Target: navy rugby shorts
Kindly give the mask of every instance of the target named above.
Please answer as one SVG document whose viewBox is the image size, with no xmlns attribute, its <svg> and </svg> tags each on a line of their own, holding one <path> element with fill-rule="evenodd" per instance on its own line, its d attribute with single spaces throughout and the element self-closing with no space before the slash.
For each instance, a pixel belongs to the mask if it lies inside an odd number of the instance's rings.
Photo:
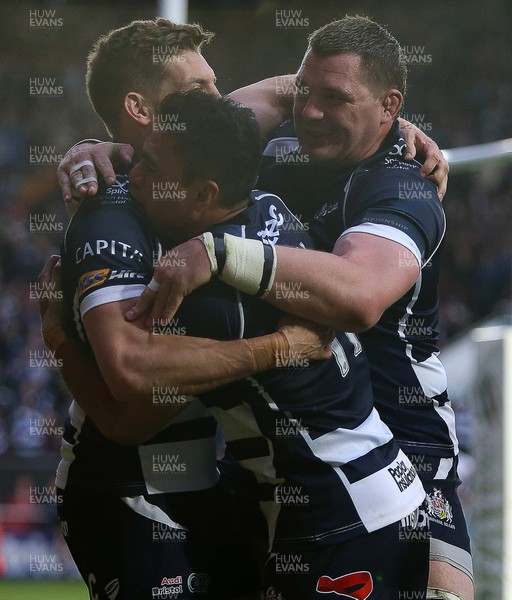
<svg viewBox="0 0 512 600">
<path fill-rule="evenodd" d="M 179 599 L 224 600 L 253 592 L 261 588 L 257 570 L 239 518 L 229 495 L 218 487 L 197 492 L 122 497 L 112 492 L 68 486 L 66 490 L 58 490 L 58 513 L 64 537 L 79 571 L 89 589 L 90 597 L 96 600 L 161 600 L 175 598 Z"/>
<path fill-rule="evenodd" d="M 322 546 L 310 545 L 282 547 L 273 551 L 267 563 L 265 573 L 265 600 L 334 600 L 341 597 L 363 600 L 369 597 L 373 600 L 396 600 L 400 598 L 426 598 L 426 594 L 429 566 L 429 533 L 423 505 L 409 517 L 379 530 L 334 545 Z"/>
</svg>

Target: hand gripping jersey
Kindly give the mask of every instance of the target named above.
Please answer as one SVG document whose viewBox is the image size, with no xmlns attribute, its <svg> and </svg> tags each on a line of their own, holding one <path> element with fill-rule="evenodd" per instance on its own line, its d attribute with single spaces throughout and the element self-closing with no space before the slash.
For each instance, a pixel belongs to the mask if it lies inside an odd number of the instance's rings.
<svg viewBox="0 0 512 600">
<path fill-rule="evenodd" d="M 445 371 L 438 357 L 437 341 L 438 305 L 437 289 L 440 257 L 439 247 L 445 232 L 445 218 L 434 185 L 420 176 L 418 163 L 404 161 L 402 155 L 405 144 L 396 122 L 379 151 L 371 157 L 344 171 L 334 171 L 310 164 L 298 150 L 298 141 L 289 122 L 281 127 L 266 149 L 259 185 L 280 195 L 303 221 L 308 224 L 316 249 L 331 252 L 339 237 L 352 232 L 362 232 L 396 241 L 404 247 L 399 259 L 404 266 L 413 264 L 415 257 L 423 268 L 414 286 L 399 300 L 387 309 L 377 325 L 359 335 L 369 360 L 376 407 L 402 448 L 409 453 L 425 454 L 440 457 L 442 470 L 458 451 L 453 412 L 448 397 Z"/>
<path fill-rule="evenodd" d="M 276 357 L 278 368 L 239 381 L 202 395 L 201 399 L 213 412 L 221 425 L 229 455 L 254 476 L 260 506 L 266 518 L 270 537 L 276 549 L 279 545 L 311 543 L 331 544 L 376 530 L 401 519 L 413 511 L 422 501 L 424 492 L 414 469 L 393 439 L 391 433 L 374 408 L 367 361 L 357 336 L 340 334 L 333 346 L 333 355 L 329 361 L 311 362 L 293 354 Z M 214 279 L 187 296 L 176 315 L 177 323 L 190 335 L 225 339 L 257 336 L 275 331 L 282 314 L 277 309 L 258 299 L 241 293 L 218 280 Z M 285 244 L 291 246 L 311 246 L 311 239 L 277 196 L 255 191 L 249 208 L 228 221 L 211 229 L 215 233 L 225 232 L 243 237 L 262 240 L 265 244 Z M 284 287 L 281 294 L 304 294 L 306 290 Z"/>
<path fill-rule="evenodd" d="M 122 496 L 192 491 L 213 487 L 219 478 L 216 462 L 216 424 L 214 416 L 196 399 L 166 428 L 151 440 L 137 447 L 128 447 L 117 444 L 105 438 L 75 402 L 71 404 L 65 427 L 61 452 L 62 458 L 57 471 L 57 486 L 64 489 L 68 483 L 82 487 L 116 491 Z M 128 176 L 120 174 L 111 188 L 101 183 L 97 196 L 83 200 L 67 229 L 62 250 L 62 281 L 68 320 L 79 338 L 88 343 L 81 318 L 88 310 L 105 303 L 138 297 L 152 276 L 154 261 L 159 258 L 159 245 L 145 225 L 129 192 Z M 156 390 L 155 401 L 164 403 L 176 393 L 170 389 Z"/>
</svg>

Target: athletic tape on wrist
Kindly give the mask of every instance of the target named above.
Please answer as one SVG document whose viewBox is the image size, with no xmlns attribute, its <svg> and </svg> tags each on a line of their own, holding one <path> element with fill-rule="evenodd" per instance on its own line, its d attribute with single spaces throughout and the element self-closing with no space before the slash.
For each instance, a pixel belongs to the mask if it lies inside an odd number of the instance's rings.
<svg viewBox="0 0 512 600">
<path fill-rule="evenodd" d="M 264 298 L 272 287 L 276 269 L 276 254 L 273 246 L 264 244 L 258 240 L 246 239 L 224 233 L 225 257 L 225 265 L 221 272 L 219 268 L 219 278 L 223 281 L 250 295 L 254 295 Z"/>
<path fill-rule="evenodd" d="M 194 238 L 200 240 L 204 244 L 210 263 L 211 269 L 211 273 L 215 276 L 218 272 L 218 266 L 215 249 L 214 235 L 210 232 L 206 232 Z"/>
<path fill-rule="evenodd" d="M 217 274 L 219 279 L 245 293 L 263 298 L 268 294 L 274 281 L 277 264 L 277 258 L 274 246 L 265 244 L 258 240 L 252 240 L 228 234 L 215 235 L 209 231 L 196 238 L 202 241 L 206 249 L 210 262 L 212 274 Z"/>
<path fill-rule="evenodd" d="M 246 341 L 249 346 L 252 356 L 253 368 L 253 372 L 256 373 L 276 368 L 278 357 L 288 356 L 290 352 L 289 341 L 283 331 L 278 331 L 271 334 L 257 338 L 246 339 Z"/>
</svg>

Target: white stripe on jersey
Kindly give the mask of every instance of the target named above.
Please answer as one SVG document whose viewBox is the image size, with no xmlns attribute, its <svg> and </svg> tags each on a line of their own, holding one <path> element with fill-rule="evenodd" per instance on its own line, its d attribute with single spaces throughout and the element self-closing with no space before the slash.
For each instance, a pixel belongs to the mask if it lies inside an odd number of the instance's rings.
<svg viewBox="0 0 512 600">
<path fill-rule="evenodd" d="M 388 469 L 410 470 L 414 468 L 405 454 L 400 450 L 395 461 L 378 471 L 354 483 L 350 483 L 340 468 L 335 470 L 344 484 L 357 510 L 362 522 L 369 532 L 375 531 L 407 516 L 422 503 L 425 497 L 425 492 L 419 477 L 415 476 L 414 480 L 403 490 L 399 490 Z"/>
<path fill-rule="evenodd" d="M 240 404 L 228 410 L 224 410 L 217 407 L 212 407 L 212 412 L 221 425 L 224 437 L 227 442 L 245 439 L 250 439 L 255 437 L 266 440 L 269 453 L 265 456 L 236 460 L 242 467 L 253 472 L 258 483 L 270 483 L 278 485 L 286 480 L 277 476 L 274 466 L 274 452 L 272 443 L 263 434 L 259 428 L 253 412 L 250 406 L 246 404 Z M 266 520 L 270 550 L 274 539 L 277 520 L 282 506 L 274 501 L 259 501 L 259 507 Z M 253 384 L 260 385 L 254 379 Z"/>
<path fill-rule="evenodd" d="M 389 442 L 392 438 L 392 434 L 388 427 L 382 422 L 377 411 L 374 407 L 367 419 L 354 429 L 347 429 L 339 428 L 312 440 L 306 431 L 301 430 L 302 436 L 306 441 L 314 455 L 324 462 L 334 467 L 338 467 L 363 456 L 372 450 Z"/>
<path fill-rule="evenodd" d="M 66 488 L 69 470 L 72 463 L 75 459 L 73 449 L 77 442 L 78 437 L 80 434 L 82 425 L 86 416 L 84 412 L 73 399 L 68 412 L 71 424 L 76 430 L 74 437 L 74 444 L 71 444 L 62 437 L 61 454 L 61 459 L 57 467 L 56 476 L 56 486 L 62 489 Z"/>
<path fill-rule="evenodd" d="M 205 438 L 173 442 L 169 441 L 159 444 L 154 443 L 137 446 L 143 475 L 148 494 L 155 494 L 193 491 L 211 488 L 218 482 L 220 475 L 217 469 L 217 457 L 216 436 Z"/>
<path fill-rule="evenodd" d="M 130 284 L 128 285 L 121 285 L 111 286 L 94 291 L 85 298 L 80 305 L 80 312 L 82 317 L 91 309 L 101 305 L 133 298 L 138 298 L 142 293 L 146 286 L 139 284 Z"/>
<path fill-rule="evenodd" d="M 397 243 L 403 246 L 412 253 L 417 260 L 419 265 L 423 265 L 426 261 L 422 261 L 420 250 L 412 238 L 399 229 L 386 225 L 367 222 L 351 227 L 346 230 L 339 236 L 338 240 L 350 233 L 364 233 L 388 239 Z"/>
<path fill-rule="evenodd" d="M 315 457 L 332 467 L 346 488 L 363 523 L 369 531 L 373 531 L 404 518 L 420 505 L 426 495 L 420 480 L 406 455 L 400 449 L 396 459 L 381 469 L 351 484 L 339 467 L 364 456 L 369 452 L 387 443 L 392 440 L 392 434 L 388 427 L 382 422 L 377 411 L 374 408 L 366 420 L 353 430 L 340 428 L 313 440 L 305 428 L 299 429 L 301 435 Z M 414 479 L 403 488 L 399 488 L 398 484 L 388 469 L 399 469 L 403 471 L 412 471 Z M 258 389 L 261 395 L 274 410 L 279 409 L 272 398 L 256 380 L 248 378 Z M 273 455 L 265 459 L 259 459 L 260 464 L 264 465 L 273 459 Z M 248 466 L 249 461 L 240 461 L 244 466 Z M 272 444 L 269 442 L 270 449 L 272 453 Z"/>
<path fill-rule="evenodd" d="M 411 366 L 422 389 L 427 398 L 432 398 L 447 391 L 447 379 L 445 369 L 438 357 L 438 352 L 434 353 L 422 362 L 418 362 L 412 355 L 413 345 L 407 342 L 406 347 L 406 355 L 410 361 Z M 448 429 L 449 435 L 454 447 L 454 455 L 458 454 L 459 449 L 455 426 L 455 415 L 450 403 L 448 402 L 441 406 L 438 401 L 433 400 L 433 407 L 445 423 Z M 410 301 L 406 308 L 406 312 L 399 321 L 398 333 L 401 339 L 405 342 L 405 336 L 404 331 L 407 326 L 407 320 L 413 313 L 412 309 L 418 298 L 421 289 L 422 281 L 422 274 L 421 272 L 416 282 L 414 291 Z"/>
<path fill-rule="evenodd" d="M 216 464 L 218 448 L 218 439 L 216 434 L 209 437 L 175 442 L 169 441 L 159 444 L 151 444 L 138 446 L 138 451 L 145 482 L 148 494 L 193 491 L 213 487 L 218 481 L 220 476 Z M 190 404 L 172 420 L 173 426 L 212 416 L 212 412 L 195 397 L 191 397 Z M 154 456 L 167 457 L 177 457 L 172 459 L 155 462 Z M 176 465 L 184 465 L 185 470 L 181 472 Z"/>
<path fill-rule="evenodd" d="M 452 458 L 441 458 L 439 464 L 438 470 L 434 476 L 434 479 L 446 479 L 450 471 L 453 467 L 454 459 Z"/>
<path fill-rule="evenodd" d="M 160 508 L 150 503 L 142 496 L 138 496 L 134 497 L 121 497 L 121 500 L 131 509 L 138 514 L 156 522 L 164 524 L 172 528 L 187 531 L 187 528 L 174 521 Z"/>
<path fill-rule="evenodd" d="M 252 410 L 250 406 L 243 403 L 241 403 L 227 410 L 213 406 L 212 405 L 211 410 L 215 417 L 221 420 L 221 428 L 226 442 L 237 440 L 249 439 L 256 437 L 264 437 L 259 428 Z"/>
</svg>

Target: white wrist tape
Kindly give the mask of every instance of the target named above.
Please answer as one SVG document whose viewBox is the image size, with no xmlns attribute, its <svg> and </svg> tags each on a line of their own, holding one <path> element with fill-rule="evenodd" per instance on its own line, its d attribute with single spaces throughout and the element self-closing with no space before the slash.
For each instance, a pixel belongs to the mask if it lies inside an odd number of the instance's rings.
<svg viewBox="0 0 512 600">
<path fill-rule="evenodd" d="M 225 265 L 218 277 L 223 281 L 250 295 L 259 295 L 263 298 L 270 291 L 276 270 L 275 249 L 271 244 L 266 247 L 271 249 L 272 259 L 271 270 L 267 282 L 263 281 L 265 273 L 266 260 L 265 245 L 261 241 L 241 238 L 228 234 L 224 234 L 225 251 L 226 255 Z"/>
<path fill-rule="evenodd" d="M 211 267 L 211 273 L 215 276 L 218 272 L 218 265 L 215 253 L 215 249 L 214 238 L 211 232 L 206 232 L 195 238 L 202 241 L 204 245 L 207 252 Z"/>
<path fill-rule="evenodd" d="M 205 246 L 210 260 L 212 274 L 217 274 L 219 279 L 245 293 L 258 296 L 263 298 L 267 295 L 272 287 L 275 276 L 277 264 L 277 258 L 274 246 L 270 244 L 265 244 L 258 240 L 247 239 L 225 233 L 219 236 L 215 236 L 208 232 L 199 237 Z"/>
</svg>

